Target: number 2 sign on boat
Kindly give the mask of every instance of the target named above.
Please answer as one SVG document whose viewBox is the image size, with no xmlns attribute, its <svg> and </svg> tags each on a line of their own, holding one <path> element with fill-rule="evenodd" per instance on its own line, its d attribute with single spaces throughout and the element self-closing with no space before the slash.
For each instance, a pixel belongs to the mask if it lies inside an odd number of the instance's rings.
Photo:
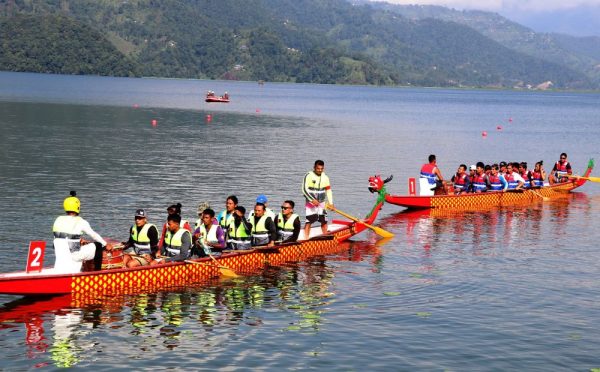
<svg viewBox="0 0 600 372">
<path fill-rule="evenodd" d="M 42 270 L 45 251 L 46 245 L 46 241 L 32 241 L 29 246 L 29 250 L 26 269 L 26 273 L 35 272 L 39 272 Z"/>
</svg>

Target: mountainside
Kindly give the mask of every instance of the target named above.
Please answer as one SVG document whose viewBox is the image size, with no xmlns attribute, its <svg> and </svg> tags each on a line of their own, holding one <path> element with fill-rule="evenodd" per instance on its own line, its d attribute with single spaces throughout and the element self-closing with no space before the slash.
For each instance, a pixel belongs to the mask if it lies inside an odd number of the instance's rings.
<svg viewBox="0 0 600 372">
<path fill-rule="evenodd" d="M 7 19 L 0 19 L 0 37 L 2 44 L 0 51 L 0 65 L 3 69 L 13 71 L 29 71 L 68 74 L 93 74 L 119 76 L 135 76 L 137 72 L 137 65 L 124 56 L 109 42 L 99 33 L 88 26 L 78 23 L 67 17 L 50 15 L 41 17 L 27 16 L 18 16 Z"/>
<path fill-rule="evenodd" d="M 596 88 L 589 75 L 548 59 L 522 53 L 467 26 L 450 20 L 401 16 L 400 8 L 353 4 L 344 0 L 104 0 L 13 0 L 0 4 L 0 24 L 9 24 L 24 16 L 37 18 L 48 27 L 41 29 L 32 22 L 22 25 L 23 32 L 11 37 L 27 56 L 33 39 L 47 48 L 36 48 L 50 55 L 80 54 L 80 60 L 95 62 L 99 68 L 93 72 L 80 68 L 61 68 L 62 73 L 93 73 L 97 74 L 329 83 L 364 84 L 391 84 L 437 86 L 512 87 L 536 86 L 550 80 L 555 88 Z M 7 63 L 5 58 L 0 58 L 0 70 L 57 72 L 43 53 L 39 53 L 31 60 Z M 111 57 L 94 54 L 93 48 L 111 48 Z M 50 16 L 61 20 L 62 26 L 51 29 Z M 55 40 L 63 40 L 61 48 L 72 48 L 59 53 Z M 115 65 L 115 70 L 107 73 L 103 65 Z M 0 57 L 8 54 L 4 42 Z M 115 58 L 128 68 L 116 67 Z M 82 36 L 93 30 L 95 37 Z"/>
<path fill-rule="evenodd" d="M 466 25 L 508 48 L 549 62 L 569 67 L 574 70 L 584 74 L 598 86 L 600 82 L 600 37 L 576 37 L 557 34 L 537 33 L 530 29 L 509 20 L 495 13 L 471 10 L 467 11 L 460 11 L 439 6 L 413 5 L 392 5 L 388 3 L 371 3 L 375 8 L 392 12 L 416 21 L 431 18 Z"/>
</svg>

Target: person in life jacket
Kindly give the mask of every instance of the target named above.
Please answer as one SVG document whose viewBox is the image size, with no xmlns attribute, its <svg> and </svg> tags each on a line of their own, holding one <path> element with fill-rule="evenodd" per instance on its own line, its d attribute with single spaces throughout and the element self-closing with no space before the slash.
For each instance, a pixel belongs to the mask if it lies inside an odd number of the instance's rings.
<svg viewBox="0 0 600 372">
<path fill-rule="evenodd" d="M 525 182 L 523 178 L 516 172 L 514 170 L 514 163 L 508 163 L 507 166 L 507 171 L 505 175 L 504 176 L 506 180 L 508 183 L 508 190 L 518 190 L 523 189 Z"/>
<path fill-rule="evenodd" d="M 256 203 L 261 203 L 265 205 L 265 215 L 269 216 L 274 221 L 276 217 L 276 215 L 273 210 L 268 207 L 268 201 L 267 197 L 263 194 L 260 195 L 256 197 Z M 254 211 L 255 210 L 251 211 L 248 219 L 251 221 L 254 215 Z"/>
<path fill-rule="evenodd" d="M 505 178 L 503 174 L 499 173 L 499 168 L 498 164 L 493 164 L 491 167 L 491 173 L 488 178 L 490 183 L 490 190 L 495 191 L 505 191 L 508 187 L 508 183 Z"/>
<path fill-rule="evenodd" d="M 544 185 L 544 181 L 546 178 L 546 173 L 543 166 L 543 161 L 538 161 L 540 162 L 536 162 L 534 169 L 531 173 L 532 178 L 531 183 L 532 181 L 532 187 L 543 187 Z"/>
<path fill-rule="evenodd" d="M 452 176 L 451 180 L 454 184 L 454 193 L 457 195 L 467 193 L 470 187 L 471 182 L 469 177 L 466 173 L 466 164 L 461 164 L 458 168 L 456 174 Z"/>
<path fill-rule="evenodd" d="M 132 254 L 125 254 L 123 261 L 125 266 L 131 268 L 131 267 L 153 265 L 157 263 L 154 258 L 158 250 L 158 246 L 159 238 L 156 226 L 147 222 L 147 215 L 144 209 L 138 209 L 135 213 L 135 223 L 130 229 L 129 240 L 124 243 L 124 250 L 130 250 Z"/>
<path fill-rule="evenodd" d="M 164 243 L 161 249 L 161 257 L 158 258 L 164 262 L 181 262 L 190 258 L 192 254 L 192 238 L 191 234 L 188 230 L 181 227 L 182 220 L 180 214 L 170 214 L 167 219 L 167 231 L 164 239 Z"/>
<path fill-rule="evenodd" d="M 550 184 L 558 183 L 562 182 L 566 182 L 569 180 L 568 175 L 572 175 L 572 168 L 570 163 L 568 162 L 566 153 L 561 153 L 559 161 L 555 163 L 551 173 L 550 174 L 548 179 Z"/>
<path fill-rule="evenodd" d="M 527 189 L 531 188 L 532 184 L 532 178 L 531 171 L 527 171 L 527 163 L 525 162 L 521 162 L 518 167 L 518 171 L 519 175 L 523 178 L 524 182 L 524 188 Z"/>
<path fill-rule="evenodd" d="M 73 273 L 80 272 L 83 260 L 94 260 L 94 264 L 95 270 L 100 270 L 102 262 L 102 250 L 112 251 L 112 245 L 108 243 L 98 234 L 91 228 L 89 223 L 80 216 L 80 201 L 76 196 L 76 191 L 71 191 L 70 196 L 64 199 L 63 206 L 66 215 L 60 216 L 56 219 L 53 225 L 53 244 L 55 252 L 55 260 L 54 271 L 57 273 Z M 82 244 L 82 238 L 84 234 L 92 238 L 95 243 Z"/>
<path fill-rule="evenodd" d="M 233 212 L 233 217 L 229 222 L 227 230 L 227 248 L 233 250 L 246 250 L 251 249 L 251 241 L 252 225 L 245 217 L 245 213 L 246 211 L 244 207 L 237 205 Z"/>
<path fill-rule="evenodd" d="M 332 192 L 329 178 L 324 172 L 324 162 L 321 160 L 316 160 L 312 171 L 308 172 L 304 177 L 302 191 L 306 201 L 305 206 L 306 224 L 305 222 L 304 233 L 305 239 L 310 238 L 311 225 L 317 221 L 321 223 L 321 230 L 323 234 L 327 234 L 327 223 L 326 200 L 333 209 L 334 207 Z"/>
<path fill-rule="evenodd" d="M 473 180 L 476 175 L 476 172 L 477 168 L 475 164 L 471 165 L 470 164 L 468 178 L 469 176 L 470 183 L 467 190 L 468 193 L 472 193 L 475 192 L 474 189 L 473 184 Z"/>
<path fill-rule="evenodd" d="M 163 249 L 162 248 L 164 243 L 165 235 L 168 231 L 168 217 L 175 214 L 181 216 L 181 210 L 182 206 L 181 202 L 176 204 L 172 205 L 167 208 L 167 221 L 162 227 L 161 236 L 159 242 L 159 248 Z M 191 226 L 189 222 L 185 219 L 181 219 L 181 223 L 180 226 L 185 229 L 191 232 L 193 231 Z"/>
<path fill-rule="evenodd" d="M 436 156 L 432 153 L 428 158 L 429 163 L 425 164 L 421 167 L 420 174 L 420 179 L 426 180 L 429 188 L 429 190 L 421 190 L 420 195 L 429 195 L 430 191 L 442 186 L 444 179 L 441 172 L 437 166 Z"/>
<path fill-rule="evenodd" d="M 485 192 L 491 188 L 491 185 L 487 176 L 485 173 L 485 166 L 482 162 L 478 162 L 476 166 L 476 174 L 471 180 L 473 192 L 478 193 Z"/>
<path fill-rule="evenodd" d="M 216 218 L 220 226 L 225 230 L 227 230 L 230 223 L 234 218 L 234 211 L 238 204 L 238 199 L 235 195 L 231 195 L 227 197 L 225 204 L 226 208 L 218 214 Z"/>
<path fill-rule="evenodd" d="M 275 223 L 277 234 L 277 241 L 284 243 L 297 241 L 298 239 L 301 228 L 300 220 L 298 215 L 294 213 L 294 209 L 295 203 L 291 200 L 285 200 L 281 206 L 281 212 L 275 217 Z"/>
<path fill-rule="evenodd" d="M 216 223 L 214 210 L 207 208 L 202 212 L 201 219 L 201 224 L 196 229 L 193 234 L 194 248 L 193 254 L 202 257 L 209 255 L 219 255 L 226 246 L 225 233 L 222 227 Z"/>
<path fill-rule="evenodd" d="M 274 243 L 277 237 L 276 228 L 274 222 L 271 217 L 266 215 L 266 208 L 264 204 L 260 203 L 256 203 L 253 217 L 249 220 L 252 226 L 251 234 L 252 238 L 252 246 L 274 246 Z"/>
</svg>

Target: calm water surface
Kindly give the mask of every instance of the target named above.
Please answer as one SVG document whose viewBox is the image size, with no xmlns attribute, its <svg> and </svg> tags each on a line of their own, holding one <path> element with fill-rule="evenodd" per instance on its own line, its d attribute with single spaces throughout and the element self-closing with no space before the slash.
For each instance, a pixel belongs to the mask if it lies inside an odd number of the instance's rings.
<svg viewBox="0 0 600 372">
<path fill-rule="evenodd" d="M 250 370 L 587 370 L 600 367 L 600 282 L 600 228 L 600 187 L 592 182 L 561 199 L 475 213 L 405 212 L 393 205 L 385 206 L 376 224 L 397 234 L 387 243 L 365 232 L 344 245 L 343 253 L 270 269 L 259 275 L 178 288 L 165 292 L 97 299 L 96 303 L 83 305 L 70 298 L 35 300 L 0 295 L 0 348 L 4 351 L 0 368 L 8 370 L 67 367 L 109 370 L 150 368 Z M 288 197 L 301 202 L 300 181 L 317 157 L 325 160 L 338 209 L 363 216 L 375 201 L 366 184 L 370 174 L 395 175 L 388 188 L 393 193 L 406 193 L 408 177 L 415 176 L 429 153 L 436 153 L 443 173 L 449 176 L 460 163 L 544 160 L 548 168 L 564 150 L 579 174 L 592 156 L 597 159 L 600 136 L 600 94 L 509 92 L 271 84 L 185 80 L 129 79 L 0 73 L 0 243 L 0 272 L 23 269 L 29 240 L 50 240 L 50 228 L 69 190 L 76 189 L 82 201 L 82 214 L 102 236 L 125 240 L 135 208 L 147 208 L 152 223 L 162 223 L 167 205 L 182 202 L 184 218 L 195 219 L 196 206 L 204 200 L 221 210 L 226 196 L 235 192 L 247 208 L 263 192 L 275 207 Z M 202 94 L 209 89 L 230 93 L 233 102 L 225 106 L 204 104 Z M 53 263 L 52 252 L 47 252 L 46 264 Z"/>
</svg>

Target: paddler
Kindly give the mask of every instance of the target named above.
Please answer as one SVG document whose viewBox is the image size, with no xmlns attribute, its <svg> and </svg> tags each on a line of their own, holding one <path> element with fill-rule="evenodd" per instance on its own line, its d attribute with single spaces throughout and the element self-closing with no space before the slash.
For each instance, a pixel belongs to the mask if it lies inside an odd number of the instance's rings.
<svg viewBox="0 0 600 372">
<path fill-rule="evenodd" d="M 159 235 L 156 226 L 147 222 L 147 215 L 144 209 L 138 209 L 135 213 L 135 223 L 130 229 L 129 240 L 124 245 L 124 250 L 129 250 L 133 252 L 124 255 L 124 265 L 130 268 L 138 266 L 156 265 L 154 258 L 158 250 Z"/>
<path fill-rule="evenodd" d="M 177 214 L 181 217 L 181 210 L 182 206 L 181 202 L 176 204 L 172 205 L 167 208 L 167 214 L 168 212 L 167 220 L 169 216 Z M 165 237 L 165 235 L 168 230 L 168 226 L 167 222 L 162 227 L 161 236 L 159 242 L 159 247 L 162 249 Z M 180 226 L 190 232 L 193 232 L 190 224 L 186 219 L 181 219 L 181 223 Z"/>
<path fill-rule="evenodd" d="M 507 171 L 505 175 L 505 178 L 508 183 L 508 189 L 511 190 L 518 190 L 523 189 L 524 185 L 524 180 L 518 173 L 514 171 L 514 163 L 509 162 L 507 165 Z"/>
<path fill-rule="evenodd" d="M 572 175 L 572 168 L 570 162 L 568 162 L 566 153 L 561 153 L 559 161 L 556 162 L 549 176 L 549 183 L 552 184 L 556 183 L 565 182 L 569 180 L 568 175 Z"/>
<path fill-rule="evenodd" d="M 304 229 L 304 235 L 307 240 L 310 236 L 310 231 L 312 223 L 319 221 L 321 225 L 322 234 L 327 234 L 327 223 L 325 205 L 325 200 L 334 208 L 332 192 L 329 178 L 324 172 L 324 162 L 321 160 L 316 160 L 312 171 L 306 173 L 303 182 L 302 192 L 306 201 L 306 221 Z"/>
<path fill-rule="evenodd" d="M 256 197 L 256 203 L 260 203 L 265 205 L 265 215 L 269 216 L 274 221 L 276 216 L 273 210 L 268 207 L 268 200 L 266 196 L 267 195 L 262 194 Z M 255 210 L 251 211 L 249 216 L 249 220 L 253 220 L 252 219 L 254 215 L 254 211 Z"/>
<path fill-rule="evenodd" d="M 470 187 L 470 179 L 466 172 L 466 164 L 461 164 L 458 168 L 456 174 L 452 176 L 451 180 L 454 184 L 454 193 L 457 195 L 467 193 Z"/>
<path fill-rule="evenodd" d="M 476 174 L 471 180 L 473 192 L 478 193 L 485 192 L 491 188 L 490 182 L 485 172 L 485 166 L 483 162 L 477 162 L 476 167 Z"/>
<path fill-rule="evenodd" d="M 230 223 L 234 218 L 234 211 L 238 204 L 238 199 L 235 195 L 231 195 L 227 197 L 225 205 L 226 206 L 225 210 L 221 211 L 216 217 L 219 224 L 223 229 L 227 231 Z"/>
<path fill-rule="evenodd" d="M 242 206 L 236 206 L 233 212 L 233 217 L 229 222 L 227 233 L 228 237 L 227 244 L 227 248 L 233 250 L 246 250 L 251 249 L 251 238 L 252 226 L 245 216 L 246 209 Z"/>
<path fill-rule="evenodd" d="M 225 233 L 221 226 L 215 222 L 215 214 L 214 210 L 207 208 L 202 212 L 201 219 L 202 222 L 194 232 L 193 239 L 195 242 L 194 247 L 194 253 L 200 257 L 203 257 L 209 255 L 218 255 L 226 248 Z"/>
<path fill-rule="evenodd" d="M 435 193 L 432 191 L 439 187 L 442 187 L 444 179 L 441 172 L 437 166 L 436 157 L 433 153 L 428 158 L 429 163 L 425 164 L 421 167 L 420 174 L 420 183 L 420 195 L 432 195 Z"/>
<path fill-rule="evenodd" d="M 491 167 L 491 173 L 488 177 L 490 184 L 490 190 L 495 191 L 505 191 L 508 187 L 508 183 L 505 178 L 504 175 L 499 173 L 499 165 L 494 163 Z"/>
<path fill-rule="evenodd" d="M 164 262 L 175 262 L 173 261 L 182 262 L 191 257 L 192 245 L 192 238 L 191 234 L 188 230 L 181 227 L 182 220 L 180 214 L 170 214 L 167 219 L 167 231 L 165 235 L 164 242 L 161 253 L 161 261 Z"/>
<path fill-rule="evenodd" d="M 254 215 L 249 220 L 252 226 L 251 234 L 252 240 L 252 246 L 273 246 L 277 237 L 276 228 L 273 219 L 265 213 L 266 209 L 265 205 L 261 203 L 256 203 L 254 210 Z"/>
<path fill-rule="evenodd" d="M 81 272 L 82 262 L 86 260 L 94 260 L 94 264 L 95 270 L 100 270 L 102 263 L 102 250 L 112 251 L 112 245 L 108 243 L 98 234 L 91 228 L 88 222 L 79 216 L 80 210 L 80 201 L 76 196 L 76 191 L 71 191 L 70 196 L 64 199 L 63 205 L 66 215 L 60 216 L 55 220 L 53 227 L 55 258 L 55 262 L 54 269 L 56 273 L 74 273 Z M 82 245 L 82 240 L 83 234 L 92 238 L 94 242 Z"/>
<path fill-rule="evenodd" d="M 275 223 L 277 234 L 277 241 L 284 243 L 293 242 L 297 241 L 301 228 L 300 220 L 298 215 L 294 213 L 294 209 L 295 203 L 291 200 L 285 200 L 281 206 L 281 212 L 276 216 Z"/>
<path fill-rule="evenodd" d="M 539 187 L 543 187 L 544 185 L 544 181 L 546 178 L 546 173 L 543 166 L 543 161 L 540 161 L 535 163 L 534 169 L 531 174 L 532 176 L 532 187 L 538 188 Z"/>
</svg>

